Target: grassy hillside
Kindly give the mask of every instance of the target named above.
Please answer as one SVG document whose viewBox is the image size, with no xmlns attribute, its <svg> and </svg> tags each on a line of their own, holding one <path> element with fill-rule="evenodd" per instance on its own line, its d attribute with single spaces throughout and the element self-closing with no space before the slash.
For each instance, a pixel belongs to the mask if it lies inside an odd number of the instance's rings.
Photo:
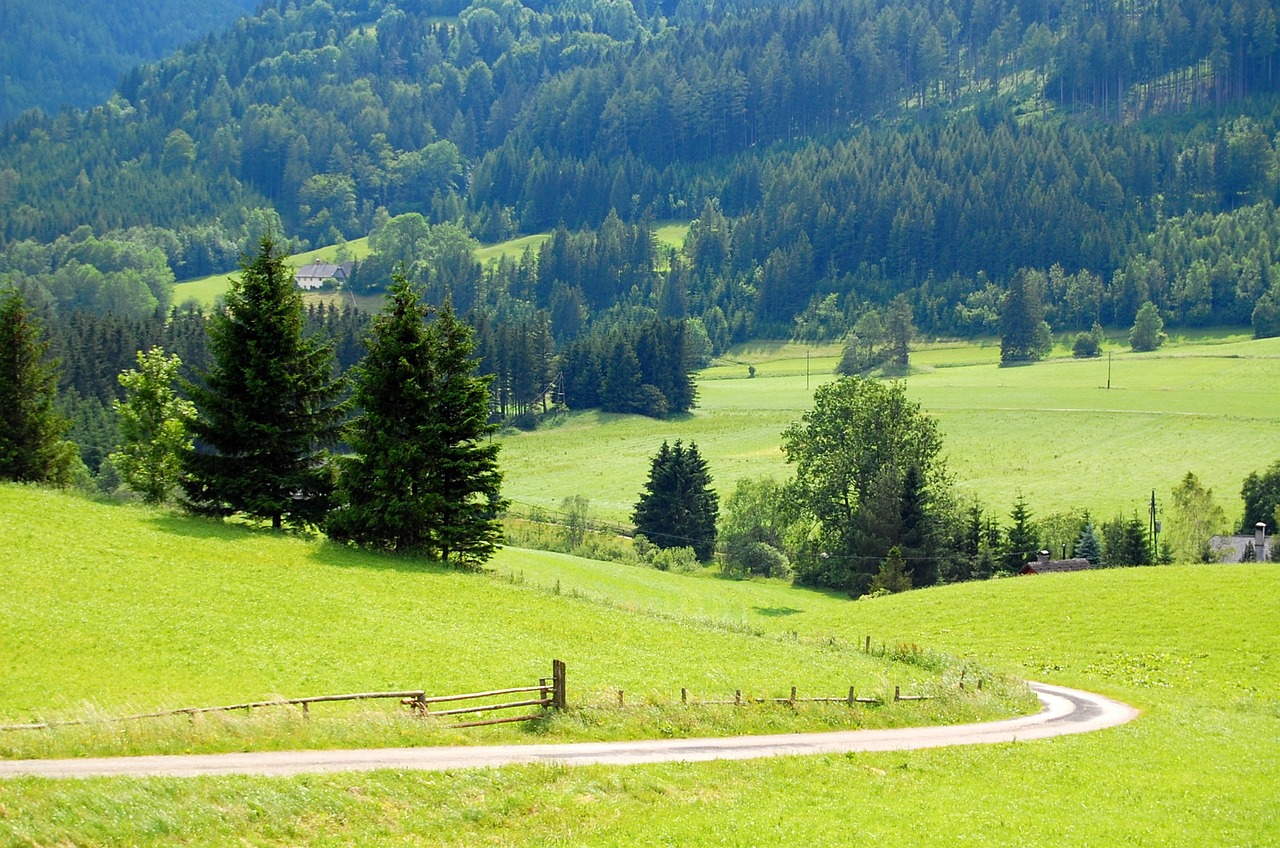
<svg viewBox="0 0 1280 848">
<path fill-rule="evenodd" d="M 1240 484 L 1248 472 L 1264 468 L 1277 458 L 1276 429 L 1280 422 L 1280 389 L 1273 378 L 1280 363 L 1280 340 L 1218 335 L 1181 338 L 1155 353 L 1137 354 L 1113 344 L 1111 359 L 1075 360 L 1060 349 L 1053 360 L 1020 368 L 998 368 L 998 344 L 962 343 L 929 346 L 912 354 L 913 373 L 907 377 L 908 394 L 938 419 L 950 468 L 962 497 L 974 497 L 998 512 L 1007 512 L 1020 491 L 1038 514 L 1083 507 L 1104 518 L 1144 510 L 1153 488 L 1162 501 L 1185 472 L 1194 471 L 1233 517 L 1238 513 Z M 568 415 L 535 432 L 504 434 L 502 462 L 506 472 L 506 493 L 516 501 L 554 510 L 566 495 L 584 494 L 599 517 L 626 521 L 642 487 L 650 459 L 665 438 L 697 441 L 720 493 L 728 493 L 742 476 L 791 474 L 780 449 L 780 432 L 811 407 L 814 388 L 833 377 L 838 348 L 758 343 L 738 350 L 698 376 L 699 406 L 688 416 L 670 422 L 592 412 Z"/>
<path fill-rule="evenodd" d="M 633 599 L 618 596 L 620 607 L 579 597 L 576 583 L 557 593 L 520 580 L 491 579 L 234 525 L 223 525 L 130 506 L 106 506 L 32 488 L 4 486 L 0 488 L 0 530 L 9 552 L 0 565 L 0 614 L 7 623 L 0 640 L 0 724 L 240 702 L 264 698 L 417 689 L 439 695 L 529 684 L 548 676 L 552 657 L 567 661 L 574 706 L 608 706 L 620 688 L 636 703 L 677 704 L 681 686 L 706 699 L 730 697 L 736 688 L 751 696 L 784 696 L 794 684 L 809 694 L 841 694 L 854 684 L 866 694 L 931 686 L 935 676 L 915 665 L 883 662 L 857 651 L 851 639 L 838 644 L 790 638 L 747 625 L 726 610 L 637 609 Z M 193 739 L 181 719 L 157 732 L 150 725 L 0 735 L 0 756 L 83 753 L 83 746 L 107 752 L 231 748 L 388 744 L 383 719 L 392 720 L 391 740 L 399 744 L 475 740 L 470 736 L 419 726 L 394 705 L 371 728 L 323 727 L 327 716 L 350 715 L 339 705 L 313 711 L 314 732 L 296 719 L 286 725 L 202 726 Z M 718 732 L 693 715 L 675 719 L 658 713 L 651 716 L 572 716 L 539 727 L 537 732 L 563 738 Z M 920 722 L 969 718 L 1026 706 L 967 697 L 930 703 L 932 712 L 904 704 L 873 711 L 816 710 L 799 718 L 800 725 L 827 727 L 831 721 Z M 570 558 L 507 549 L 499 564 L 517 571 Z M 746 732 L 787 718 L 776 711 L 741 711 L 728 721 Z M 529 729 L 509 727 L 489 731 L 498 738 L 524 738 Z"/>
<path fill-rule="evenodd" d="M 177 283 L 174 287 L 173 300 L 174 304 L 182 304 L 193 301 L 205 308 L 213 307 L 226 292 L 232 277 L 239 277 L 239 270 L 223 274 L 217 274 Z M 335 245 L 330 245 L 290 256 L 289 261 L 294 268 L 316 261 L 336 261 L 339 247 Z M 359 259 L 367 255 L 369 251 L 366 237 L 345 243 L 346 247 L 352 257 Z M 364 303 L 364 308 L 376 312 L 380 307 L 376 302 Z"/>
<path fill-rule="evenodd" d="M 681 653 L 717 654 L 705 631 L 673 624 L 697 614 L 730 615 L 767 633 L 797 632 L 798 640 L 753 639 L 746 663 L 767 662 L 756 653 L 822 636 L 869 633 L 992 660 L 1042 680 L 1086 686 L 1127 700 L 1144 710 L 1137 722 L 1099 734 L 991 747 L 724 763 L 606 768 L 531 767 L 439 774 L 376 773 L 272 779 L 237 777 L 179 780 L 8 781 L 0 789 L 0 833 L 7 844 L 266 845 L 384 843 L 415 845 L 840 845 L 875 842 L 945 845 L 1280 845 L 1275 798 L 1280 789 L 1280 670 L 1279 569 L 1265 565 L 1129 569 L 941 587 L 872 601 L 850 602 L 769 583 L 728 583 L 507 551 L 528 579 L 523 588 L 463 575 L 371 566 L 370 560 L 335 558 L 322 546 L 194 523 L 135 510 L 80 505 L 56 495 L 0 487 L 7 539 L 23 525 L 46 544 L 79 526 L 98 541 L 41 557 L 21 538 L 24 566 L 6 564 L 6 586 L 23 586 L 20 602 L 6 592 L 5 621 L 58 622 L 75 647 L 30 625 L 6 634 L 4 714 L 13 715 L 12 672 L 50 654 L 50 684 L 71 666 L 100 664 L 114 643 L 128 656 L 162 607 L 194 633 L 177 639 L 185 653 L 213 644 L 176 674 L 214 691 L 220 674 L 286 677 L 286 658 L 308 663 L 322 679 L 343 679 L 348 661 L 370 669 L 410 668 L 429 679 L 441 663 L 419 657 L 444 638 L 456 656 L 479 656 L 464 634 L 437 620 L 406 630 L 403 616 L 479 593 L 495 618 L 528 617 L 529 629 L 511 643 L 535 653 L 554 631 L 578 632 L 599 614 L 618 627 L 582 650 L 630 657 L 629 663 L 682 663 Z M 207 621 L 240 606 L 262 614 L 280 630 L 208 632 Z M 531 590 L 543 578 L 611 599 L 614 608 Z M 152 638 L 162 657 L 135 660 L 156 679 L 176 654 Z M 30 586 L 57 583 L 44 597 L 80 597 L 45 611 Z M 354 639 L 344 621 L 352 616 L 375 628 L 373 638 Z M 573 616 L 549 627 L 544 602 L 565 605 Z M 125 561 L 135 566 L 152 577 L 122 583 Z M 112 623 L 104 610 L 129 608 L 135 614 Z M 657 628 L 636 639 L 640 621 Z M 220 600 L 208 580 L 231 593 Z M 143 567 L 168 559 L 162 572 Z M 317 654 L 320 641 L 338 646 Z M 172 537 L 169 555 L 157 546 Z"/>
</svg>

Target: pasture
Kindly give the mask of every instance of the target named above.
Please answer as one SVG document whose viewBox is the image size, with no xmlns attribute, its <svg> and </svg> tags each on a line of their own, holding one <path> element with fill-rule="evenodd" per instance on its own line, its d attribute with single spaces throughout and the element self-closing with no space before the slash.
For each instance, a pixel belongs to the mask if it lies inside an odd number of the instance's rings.
<svg viewBox="0 0 1280 848">
<path fill-rule="evenodd" d="M 1094 689 L 1137 705 L 1144 714 L 1130 725 L 1091 735 L 978 748 L 616 768 L 526 767 L 433 774 L 387 772 L 274 778 L 18 780 L 0 784 L 0 833 L 5 844 L 150 845 L 258 844 L 557 845 L 846 845 L 852 842 L 905 842 L 922 845 L 1274 845 L 1279 843 L 1280 647 L 1280 571 L 1271 565 L 1175 566 L 1011 579 L 942 587 L 856 603 L 767 581 L 727 582 L 506 549 L 496 567 L 519 572 L 519 580 L 451 573 L 232 526 L 210 525 L 135 507 L 88 505 L 65 495 L 0 486 L 5 536 L 22 554 L 6 560 L 5 629 L 3 715 L 26 717 L 20 704 L 55 692 L 69 709 L 89 694 L 104 710 L 157 697 L 220 697 L 233 688 L 400 681 L 396 674 L 461 683 L 494 672 L 485 656 L 578 652 L 569 662 L 603 687 L 687 669 L 693 654 L 725 671 L 752 668 L 769 677 L 802 656 L 815 678 L 844 673 L 855 656 L 819 648 L 871 635 L 999 665 L 1035 679 Z M 495 627 L 525 621 L 515 639 L 479 639 L 469 624 L 478 614 Z M 415 744 L 383 724 L 385 740 Z M 590 671 L 592 659 L 608 656 L 609 671 Z M 743 656 L 728 656 L 720 641 L 729 640 Z M 536 587 L 560 583 L 560 595 Z"/>
<path fill-rule="evenodd" d="M 1155 353 L 1137 354 L 1111 343 L 1111 358 L 1075 360 L 1059 348 L 1055 357 L 1031 366 L 999 368 L 996 342 L 932 344 L 912 353 L 912 373 L 905 378 L 909 395 L 938 420 L 957 493 L 1005 516 L 1021 491 L 1035 514 L 1086 508 L 1098 519 L 1145 512 L 1153 489 L 1161 503 L 1188 470 L 1210 487 L 1233 521 L 1240 511 L 1239 492 L 1243 477 L 1280 459 L 1280 338 L 1257 341 L 1241 336 L 1205 335 L 1175 340 Z M 537 431 L 502 434 L 505 493 L 518 504 L 555 511 L 566 496 L 577 494 L 590 498 L 594 517 L 626 522 L 646 478 L 650 459 L 664 440 L 696 441 L 722 498 L 744 477 L 791 475 L 781 450 L 780 432 L 811 408 L 813 389 L 833 377 L 839 348 L 758 342 L 738 349 L 697 375 L 699 405 L 689 415 L 666 421 L 585 411 L 555 417 Z"/>
<path fill-rule="evenodd" d="M 683 611 L 649 604 L 641 610 L 626 596 L 614 605 L 576 579 L 557 591 L 554 583 L 462 573 L 405 558 L 370 554 L 325 542 L 283 536 L 240 525 L 215 523 L 135 506 L 94 504 L 67 495 L 19 486 L 0 486 L 0 537 L 6 538 L 6 555 L 0 563 L 0 615 L 7 624 L 0 636 L 0 725 L 354 692 L 423 690 L 435 696 L 533 684 L 549 675 L 552 657 L 568 662 L 571 703 L 584 708 L 609 707 L 621 688 L 632 704 L 655 707 L 652 712 L 574 713 L 529 727 L 505 726 L 464 734 L 410 718 L 399 704 L 352 707 L 342 704 L 316 706 L 308 722 L 294 710 L 260 710 L 249 720 L 218 715 L 192 725 L 183 716 L 167 721 L 0 734 L 0 757 L 194 750 L 475 742 L 479 739 L 609 738 L 720 733 L 725 725 L 754 733 L 772 727 L 924 723 L 1006 714 L 1029 704 L 1023 692 L 1003 690 L 995 677 L 983 697 L 944 697 L 926 704 L 895 704 L 868 710 L 814 709 L 790 716 L 775 710 L 681 710 L 682 686 L 704 700 L 731 698 L 738 688 L 748 697 L 783 697 L 794 684 L 807 695 L 840 695 L 855 684 L 864 696 L 923 689 L 943 694 L 942 676 L 958 674 L 959 667 L 887 662 L 860 652 L 853 638 L 836 643 L 787 637 L 744 622 L 728 606 Z M 540 552 L 504 550 L 495 564 L 511 572 L 574 559 Z"/>
</svg>

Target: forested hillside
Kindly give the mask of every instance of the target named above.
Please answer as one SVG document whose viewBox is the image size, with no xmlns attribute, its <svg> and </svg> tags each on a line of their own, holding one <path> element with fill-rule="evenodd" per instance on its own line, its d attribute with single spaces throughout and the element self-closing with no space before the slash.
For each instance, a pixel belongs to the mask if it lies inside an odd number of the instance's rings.
<svg viewBox="0 0 1280 848">
<path fill-rule="evenodd" d="M 75 3 L 52 3 L 39 0 L 7 0 L 0 8 L 0 66 L 5 71 L 0 81 L 0 121 L 10 120 L 26 109 L 39 108 L 52 114 L 65 106 L 88 107 L 105 100 L 126 71 L 140 63 L 161 58 L 194 39 L 225 26 L 253 9 L 256 0 L 139 0 L 123 4 L 108 0 L 79 0 Z"/>
<path fill-rule="evenodd" d="M 917 327 L 932 334 L 993 333 L 1009 280 L 1025 273 L 1056 330 L 1129 325 L 1149 299 L 1170 326 L 1252 325 L 1259 336 L 1280 332 L 1277 127 L 1280 39 L 1274 5 L 1266 0 L 1161 0 L 1136 4 L 994 0 L 751 0 L 734 4 L 610 0 L 433 2 L 282 0 L 169 59 L 133 70 L 106 105 L 51 117 L 29 114 L 5 126 L 0 145 L 0 270 L 54 310 L 123 311 L 138 318 L 167 306 L 169 281 L 228 269 L 266 228 L 302 247 L 369 235 L 373 255 L 355 268 L 354 287 L 378 291 L 400 266 L 437 301 L 447 293 L 480 330 L 481 351 L 517 410 L 531 403 L 566 362 L 589 363 L 564 378 L 605 399 L 610 359 L 632 389 L 614 408 L 663 407 L 637 392 L 667 378 L 640 374 L 628 361 L 642 337 L 672 339 L 655 321 L 687 319 L 690 357 L 758 336 L 840 337 L 864 314 L 905 293 Z M 553 230 L 539 251 L 483 269 L 470 258 L 477 243 Z M 653 242 L 656 220 L 692 220 L 683 250 L 669 255 Z M 668 409 L 686 408 L 682 378 L 672 378 Z"/>
</svg>

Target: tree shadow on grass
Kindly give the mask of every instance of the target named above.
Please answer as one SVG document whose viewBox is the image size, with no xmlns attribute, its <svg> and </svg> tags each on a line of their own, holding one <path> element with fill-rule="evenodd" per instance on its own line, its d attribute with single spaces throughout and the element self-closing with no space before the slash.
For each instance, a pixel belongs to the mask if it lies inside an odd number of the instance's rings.
<svg viewBox="0 0 1280 848">
<path fill-rule="evenodd" d="M 792 615 L 804 612 L 804 610 L 788 607 L 753 607 L 753 610 L 760 615 L 768 617 L 779 617 Z"/>
<path fill-rule="evenodd" d="M 483 570 L 478 568 L 473 569 L 433 560 L 421 554 L 366 550 L 350 545 L 322 538 L 315 541 L 307 555 L 310 560 L 319 564 L 341 568 L 353 568 L 423 574 L 484 574 Z"/>
</svg>

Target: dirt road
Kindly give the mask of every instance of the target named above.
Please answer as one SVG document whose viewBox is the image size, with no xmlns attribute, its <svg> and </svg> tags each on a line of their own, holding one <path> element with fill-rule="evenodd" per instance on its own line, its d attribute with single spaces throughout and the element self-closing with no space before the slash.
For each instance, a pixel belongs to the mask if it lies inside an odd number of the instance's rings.
<svg viewBox="0 0 1280 848">
<path fill-rule="evenodd" d="M 1035 683 L 1031 684 L 1044 708 L 1034 715 L 988 723 L 934 727 L 695 739 L 432 748 L 373 749 L 0 761 L 0 778 L 31 775 L 55 778 L 113 776 L 290 775 L 302 773 L 388 769 L 439 770 L 492 767 L 523 763 L 602 764 L 618 765 L 678 761 L 687 762 L 817 754 L 903 750 L 960 745 L 1007 743 L 1096 731 L 1125 723 L 1139 715 L 1134 708 L 1092 693 Z"/>
</svg>

